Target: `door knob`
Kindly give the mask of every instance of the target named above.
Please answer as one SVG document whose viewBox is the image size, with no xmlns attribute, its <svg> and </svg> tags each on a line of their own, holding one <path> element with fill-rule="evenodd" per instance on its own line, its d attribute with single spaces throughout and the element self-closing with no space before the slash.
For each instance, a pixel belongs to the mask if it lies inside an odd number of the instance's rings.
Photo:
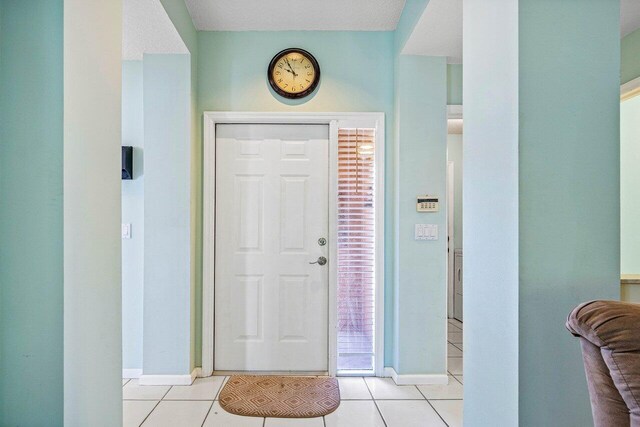
<svg viewBox="0 0 640 427">
<path fill-rule="evenodd" d="M 311 262 L 308 264 L 318 264 L 321 266 L 325 265 L 327 263 L 327 259 L 323 256 L 320 256 L 317 261 Z"/>
</svg>

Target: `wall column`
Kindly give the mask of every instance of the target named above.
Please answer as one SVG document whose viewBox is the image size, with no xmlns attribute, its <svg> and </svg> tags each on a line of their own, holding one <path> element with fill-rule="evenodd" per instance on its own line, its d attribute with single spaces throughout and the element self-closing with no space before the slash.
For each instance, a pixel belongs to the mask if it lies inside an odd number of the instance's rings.
<svg viewBox="0 0 640 427">
<path fill-rule="evenodd" d="M 397 265 L 395 270 L 394 327 L 395 353 L 394 368 L 399 375 L 437 375 L 441 377 L 424 377 L 418 382 L 446 381 L 446 261 L 446 145 L 447 129 L 446 106 L 447 101 L 446 62 L 444 58 L 400 55 L 398 59 L 396 81 L 397 141 L 396 165 L 397 177 Z M 416 196 L 422 194 L 436 195 L 440 197 L 440 210 L 436 213 L 416 213 Z M 437 224 L 439 228 L 439 239 L 435 241 L 415 241 L 414 236 L 414 224 Z"/>
<path fill-rule="evenodd" d="M 545 425 L 592 425 L 590 406 L 579 345 L 564 328 L 565 317 L 576 304 L 591 299 L 618 299 L 620 262 L 619 135 L 619 69 L 620 63 L 619 2 L 611 0 L 578 1 L 500 0 L 465 0 L 464 5 L 464 88 L 465 128 L 464 159 L 465 335 L 465 426 L 506 425 L 534 426 Z"/>
<path fill-rule="evenodd" d="M 121 108 L 122 2 L 94 0 L 64 0 L 64 7 L 64 426 L 117 425 L 122 424 L 121 251 L 120 229 L 121 217 Z"/>
<path fill-rule="evenodd" d="M 144 221 L 145 226 L 144 247 L 143 376 L 140 381 L 145 382 L 148 375 L 189 375 L 193 368 L 191 345 L 192 294 L 191 279 L 191 160 L 190 141 L 191 123 L 190 100 L 191 92 L 190 55 L 154 55 L 144 55 L 143 65 L 145 174 Z"/>
</svg>

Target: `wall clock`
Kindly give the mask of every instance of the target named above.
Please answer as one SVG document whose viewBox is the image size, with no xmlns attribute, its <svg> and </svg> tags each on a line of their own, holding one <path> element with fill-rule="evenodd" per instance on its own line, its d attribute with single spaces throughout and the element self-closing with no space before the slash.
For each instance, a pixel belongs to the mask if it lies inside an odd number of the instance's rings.
<svg viewBox="0 0 640 427">
<path fill-rule="evenodd" d="M 268 79 L 271 86 L 276 93 L 286 98 L 293 99 L 297 99 L 305 97 L 312 93 L 319 83 L 320 77 L 320 68 L 316 59 L 308 52 L 302 49 L 296 48 L 290 48 L 282 51 L 275 55 L 271 61 L 268 68 Z"/>
</svg>

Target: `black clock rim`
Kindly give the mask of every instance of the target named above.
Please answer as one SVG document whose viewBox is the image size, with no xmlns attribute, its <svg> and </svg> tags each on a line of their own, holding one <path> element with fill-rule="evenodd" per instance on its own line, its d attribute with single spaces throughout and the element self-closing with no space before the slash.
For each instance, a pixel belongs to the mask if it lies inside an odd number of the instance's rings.
<svg viewBox="0 0 640 427">
<path fill-rule="evenodd" d="M 267 71 L 269 84 L 276 93 L 283 97 L 290 99 L 298 99 L 303 98 L 311 94 L 317 87 L 320 81 L 320 67 L 316 59 L 312 54 L 305 50 L 300 48 L 287 48 L 277 53 L 270 62 Z M 286 92 L 279 88 L 273 78 L 272 72 L 276 65 L 279 58 L 290 53 L 298 53 L 303 55 L 310 60 L 316 71 L 316 77 L 313 83 L 308 88 L 301 92 L 297 93 L 292 93 Z"/>
</svg>

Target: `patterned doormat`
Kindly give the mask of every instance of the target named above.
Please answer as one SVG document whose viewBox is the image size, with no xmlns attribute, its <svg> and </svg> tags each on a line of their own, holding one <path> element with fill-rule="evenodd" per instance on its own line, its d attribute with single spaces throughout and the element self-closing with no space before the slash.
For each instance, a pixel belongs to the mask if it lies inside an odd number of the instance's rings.
<svg viewBox="0 0 640 427">
<path fill-rule="evenodd" d="M 340 403 L 339 387 L 336 378 L 324 377 L 235 375 L 230 377 L 220 393 L 219 401 L 222 408 L 231 413 L 244 416 L 263 417 L 296 418 L 308 418 L 326 415 L 336 410 Z"/>
</svg>

